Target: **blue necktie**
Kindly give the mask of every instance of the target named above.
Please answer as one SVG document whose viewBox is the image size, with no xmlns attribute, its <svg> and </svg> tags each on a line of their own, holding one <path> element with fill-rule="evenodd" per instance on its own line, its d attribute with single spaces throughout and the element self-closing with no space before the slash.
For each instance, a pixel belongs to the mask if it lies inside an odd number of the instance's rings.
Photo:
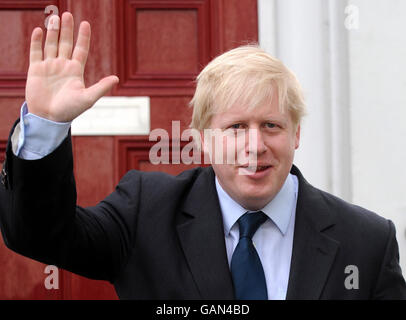
<svg viewBox="0 0 406 320">
<path fill-rule="evenodd" d="M 246 213 L 238 219 L 240 234 L 239 242 L 233 254 L 231 262 L 231 271 L 234 284 L 235 296 L 237 300 L 268 300 L 266 282 L 264 272 L 260 259 L 252 241 L 253 236 L 261 224 L 265 222 L 268 217 L 261 211 L 258 212 Z"/>
</svg>

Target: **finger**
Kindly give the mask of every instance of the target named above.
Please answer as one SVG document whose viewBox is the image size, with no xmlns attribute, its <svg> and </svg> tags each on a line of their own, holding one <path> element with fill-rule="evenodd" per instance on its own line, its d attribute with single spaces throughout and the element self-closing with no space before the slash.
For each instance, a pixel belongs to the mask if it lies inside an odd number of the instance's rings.
<svg viewBox="0 0 406 320">
<path fill-rule="evenodd" d="M 116 76 L 109 76 L 102 79 L 97 83 L 90 87 L 85 90 L 85 94 L 86 94 L 88 99 L 91 103 L 92 106 L 97 100 L 98 100 L 109 92 L 113 87 L 115 85 L 119 82 L 119 78 Z"/>
<path fill-rule="evenodd" d="M 38 27 L 33 30 L 31 38 L 30 51 L 30 64 L 37 62 L 42 61 L 43 57 L 42 44 L 42 40 L 43 34 L 42 29 Z"/>
<path fill-rule="evenodd" d="M 90 24 L 85 21 L 80 24 L 77 42 L 72 55 L 72 60 L 76 60 L 80 62 L 82 64 L 83 68 L 84 69 L 88 55 L 90 45 L 91 31 Z"/>
<path fill-rule="evenodd" d="M 57 56 L 58 46 L 58 40 L 60 25 L 60 20 L 59 16 L 55 15 L 54 15 L 49 19 L 47 27 L 47 32 L 44 50 L 45 59 L 48 58 L 54 58 Z"/>
<path fill-rule="evenodd" d="M 62 16 L 61 29 L 60 34 L 58 54 L 59 57 L 70 59 L 72 54 L 73 42 L 73 34 L 74 22 L 72 14 L 68 12 L 64 12 Z"/>
</svg>

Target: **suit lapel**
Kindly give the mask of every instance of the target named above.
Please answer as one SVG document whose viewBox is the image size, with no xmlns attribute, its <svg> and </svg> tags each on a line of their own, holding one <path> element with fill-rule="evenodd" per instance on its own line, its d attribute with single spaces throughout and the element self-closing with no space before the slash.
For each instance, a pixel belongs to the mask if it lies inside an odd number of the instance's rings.
<svg viewBox="0 0 406 320">
<path fill-rule="evenodd" d="M 227 258 L 221 211 L 215 186 L 214 173 L 211 167 L 202 170 L 192 187 L 186 199 L 182 208 L 182 212 L 179 216 L 176 223 L 179 239 L 187 261 L 196 284 L 203 299 L 234 299 L 232 280 Z"/>
<path fill-rule="evenodd" d="M 297 203 L 294 239 L 289 282 L 287 295 L 287 299 L 319 299 L 327 279 L 339 245 L 337 241 L 327 236 L 324 231 L 334 226 L 334 215 L 328 208 L 320 192 L 307 183 L 297 168 L 293 166 L 291 173 L 297 175 L 299 182 L 299 191 Z"/>
</svg>

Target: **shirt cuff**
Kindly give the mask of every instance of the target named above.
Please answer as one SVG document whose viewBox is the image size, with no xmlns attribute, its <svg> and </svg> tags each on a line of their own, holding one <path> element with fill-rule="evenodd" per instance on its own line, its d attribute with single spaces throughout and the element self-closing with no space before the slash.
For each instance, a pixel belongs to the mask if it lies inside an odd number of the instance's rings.
<svg viewBox="0 0 406 320">
<path fill-rule="evenodd" d="M 18 146 L 16 151 L 16 155 L 21 158 L 28 160 L 34 160 L 43 158 L 54 151 L 62 142 L 68 134 L 70 128 L 71 122 L 55 122 L 38 116 L 28 112 L 27 102 L 24 102 L 20 112 L 20 131 L 18 141 Z"/>
</svg>

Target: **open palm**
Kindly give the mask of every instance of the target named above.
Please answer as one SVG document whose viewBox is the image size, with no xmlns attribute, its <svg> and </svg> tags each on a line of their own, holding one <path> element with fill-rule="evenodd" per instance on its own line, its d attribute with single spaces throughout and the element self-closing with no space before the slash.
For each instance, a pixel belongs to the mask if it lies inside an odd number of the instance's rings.
<svg viewBox="0 0 406 320">
<path fill-rule="evenodd" d="M 49 24 L 45 42 L 44 50 L 42 50 L 42 42 L 43 32 L 41 28 L 34 29 L 31 39 L 30 58 L 30 65 L 27 78 L 26 91 L 26 99 L 29 112 L 50 120 L 61 122 L 71 121 L 92 106 L 95 102 L 109 91 L 119 81 L 115 75 L 104 78 L 89 88 L 85 87 L 83 74 L 89 50 L 91 32 L 90 25 L 87 21 L 80 24 L 77 42 L 73 52 L 73 16 L 66 11 L 62 16 L 62 22 L 57 15 L 52 17 Z"/>
</svg>

